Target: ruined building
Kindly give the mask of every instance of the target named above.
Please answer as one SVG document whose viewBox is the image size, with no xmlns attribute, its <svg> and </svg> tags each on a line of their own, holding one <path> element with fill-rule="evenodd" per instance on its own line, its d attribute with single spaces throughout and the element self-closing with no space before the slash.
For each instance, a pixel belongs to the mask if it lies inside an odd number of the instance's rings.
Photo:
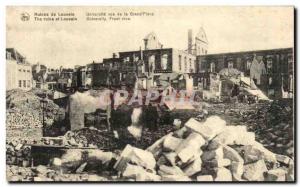
<svg viewBox="0 0 300 187">
<path fill-rule="evenodd" d="M 16 49 L 12 48 L 6 48 L 6 89 L 9 90 L 18 88 L 19 89 L 26 90 L 30 90 L 32 87 L 32 77 L 31 66 L 24 56 L 19 53 Z"/>
<path fill-rule="evenodd" d="M 128 87 L 133 87 L 137 80 L 137 84 L 140 89 L 148 89 L 152 87 L 166 86 L 170 85 L 172 81 L 177 83 L 179 78 L 184 80 L 191 79 L 188 81 L 192 82 L 192 78 L 187 76 L 181 77 L 180 74 L 186 74 L 196 72 L 196 55 L 188 53 L 187 51 L 174 49 L 175 48 L 163 48 L 163 45 L 159 41 L 155 33 L 152 32 L 143 39 L 144 43 L 144 49 L 140 48 L 139 50 L 131 51 L 119 52 L 118 55 L 114 53 L 112 58 L 105 58 L 102 63 L 93 63 L 87 65 L 87 73 L 86 71 L 87 78 L 90 78 L 90 84 L 92 87 L 109 86 L 113 86 L 117 87 L 125 84 Z M 161 80 L 161 75 L 164 80 Z"/>
<path fill-rule="evenodd" d="M 86 66 L 86 85 L 93 87 L 110 86 L 119 87 L 122 85 L 129 87 L 133 87 L 137 85 L 139 89 L 147 89 L 155 87 L 165 88 L 171 85 L 176 88 L 187 89 L 217 90 L 216 93 L 219 98 L 222 94 L 219 92 L 230 94 L 232 86 L 224 83 L 234 76 L 236 80 L 243 76 L 258 89 L 270 98 L 292 97 L 294 88 L 294 84 L 293 65 L 293 48 L 263 50 L 240 52 L 213 54 L 208 54 L 208 39 L 202 26 L 194 38 L 192 30 L 188 30 L 188 50 L 180 50 L 173 48 L 166 48 L 160 43 L 156 34 L 152 32 L 143 39 L 144 43 L 144 47 L 137 50 L 120 52 L 117 54 L 113 54 L 112 58 L 105 58 L 102 63 L 93 63 Z M 219 82 L 218 79 L 225 77 L 227 80 Z M 185 86 L 178 86 L 183 81 Z"/>
<path fill-rule="evenodd" d="M 157 36 L 154 32 L 150 32 L 152 33 L 147 34 L 143 40 L 144 40 L 144 48 L 145 50 L 154 49 L 159 49 L 163 47 L 163 46 L 159 41 Z"/>
<path fill-rule="evenodd" d="M 208 51 L 208 42 L 206 34 L 204 29 L 201 27 L 198 32 L 194 39 L 193 37 L 193 33 L 191 29 L 188 30 L 188 50 L 187 50 L 189 54 L 192 54 L 197 56 L 206 55 Z"/>
<path fill-rule="evenodd" d="M 215 54 L 211 54 L 202 56 L 197 56 L 197 72 L 195 76 L 198 80 L 193 83 L 198 84 L 204 84 L 204 88 L 209 86 L 208 73 L 217 73 L 223 75 L 230 76 L 235 74 L 246 77 L 251 81 L 270 98 L 292 97 L 294 89 L 294 80 L 293 69 L 294 67 L 293 48 L 283 48 L 281 49 L 276 49 L 262 50 L 239 52 Z M 205 72 L 207 76 L 204 76 Z"/>
</svg>

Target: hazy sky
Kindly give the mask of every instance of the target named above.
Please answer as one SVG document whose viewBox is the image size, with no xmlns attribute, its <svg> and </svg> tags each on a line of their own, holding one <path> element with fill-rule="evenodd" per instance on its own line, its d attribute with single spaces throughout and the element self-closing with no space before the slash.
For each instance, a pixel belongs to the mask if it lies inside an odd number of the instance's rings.
<svg viewBox="0 0 300 187">
<path fill-rule="evenodd" d="M 154 31 L 157 35 L 161 43 L 166 47 L 171 47 L 179 49 L 187 49 L 187 29 L 193 29 L 194 37 L 201 26 L 205 29 L 209 44 L 208 53 L 233 52 L 240 51 L 292 47 L 294 43 L 293 7 L 122 7 L 60 7 L 56 8 L 52 7 L 8 7 L 6 11 L 7 17 L 7 47 L 14 47 L 27 58 L 30 63 L 34 63 L 39 62 L 51 67 L 58 67 L 62 65 L 65 67 L 73 67 L 76 65 L 84 65 L 93 61 L 101 61 L 102 59 L 111 57 L 113 52 L 133 50 L 138 50 L 139 46 L 143 46 L 143 37 L 150 32 Z M 98 13 L 103 12 L 121 12 L 134 13 L 145 12 L 154 13 L 154 16 L 135 16 L 131 17 L 131 21 L 86 21 L 86 12 Z M 56 22 L 47 21 L 40 22 L 34 21 L 34 13 L 40 12 L 47 13 L 54 12 L 66 13 L 73 12 L 79 21 L 73 22 L 62 21 Z M 30 16 L 30 21 L 21 21 L 20 16 L 22 12 L 27 12 Z"/>
</svg>

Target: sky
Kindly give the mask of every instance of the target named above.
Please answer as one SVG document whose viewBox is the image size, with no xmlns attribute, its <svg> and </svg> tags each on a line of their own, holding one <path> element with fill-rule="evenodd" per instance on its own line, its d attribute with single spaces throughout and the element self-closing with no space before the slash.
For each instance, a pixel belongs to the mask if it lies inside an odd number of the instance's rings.
<svg viewBox="0 0 300 187">
<path fill-rule="evenodd" d="M 290 47 L 294 47 L 294 7 L 212 7 L 189 6 L 157 7 L 39 7 L 28 7 L 7 7 L 6 12 L 6 46 L 16 48 L 30 63 L 34 64 L 38 62 L 47 66 L 57 68 L 61 66 L 72 68 L 76 65 L 84 65 L 94 61 L 101 62 L 103 58 L 110 58 L 114 52 L 137 50 L 143 45 L 143 39 L 149 32 L 155 32 L 159 40 L 165 48 L 170 47 L 183 50 L 187 49 L 187 35 L 188 29 L 193 29 L 193 35 L 196 35 L 200 27 L 204 28 L 209 43 L 208 52 L 210 54 L 228 52 L 281 48 Z M 144 12 L 152 14 L 152 16 L 130 16 L 130 21 L 87 21 L 86 18 L 87 13 L 112 13 L 140 13 Z M 74 13 L 78 21 L 34 21 L 34 13 L 52 13 Z M 20 16 L 24 12 L 28 13 L 30 17 L 29 21 L 21 21 Z"/>
</svg>

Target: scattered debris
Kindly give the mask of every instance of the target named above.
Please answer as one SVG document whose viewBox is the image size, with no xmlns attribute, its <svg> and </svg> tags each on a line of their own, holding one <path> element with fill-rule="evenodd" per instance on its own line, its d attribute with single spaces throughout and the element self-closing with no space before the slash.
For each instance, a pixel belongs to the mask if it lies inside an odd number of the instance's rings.
<svg viewBox="0 0 300 187">
<path fill-rule="evenodd" d="M 170 133 L 158 140 L 145 151 L 133 147 L 129 145 L 126 146 L 114 167 L 124 176 L 124 170 L 128 179 L 128 172 L 131 172 L 130 178 L 138 181 L 137 170 L 144 175 L 148 176 L 148 172 L 155 176 L 155 180 L 160 177 L 164 181 L 223 181 L 264 181 L 285 180 L 288 172 L 288 167 L 280 167 L 277 162 L 292 164 L 291 158 L 277 155 L 263 147 L 263 145 L 255 141 L 251 133 L 241 126 L 226 126 L 226 122 L 216 116 L 210 116 L 205 122 L 200 122 L 194 119 L 190 119 L 185 125 L 185 129 L 180 129 L 173 133 Z M 207 128 L 214 126 L 211 122 L 219 119 L 220 124 L 224 124 L 218 128 L 210 129 L 212 136 L 202 136 L 202 129 L 197 126 L 204 126 Z M 223 134 L 234 136 L 227 140 Z M 177 131 L 183 131 L 188 134 L 184 136 Z M 230 130 L 239 134 L 239 135 L 229 134 Z M 142 177 L 145 179 L 154 180 L 152 177 Z M 130 164 L 128 169 L 124 169 Z M 245 139 L 239 141 L 237 139 Z"/>
</svg>

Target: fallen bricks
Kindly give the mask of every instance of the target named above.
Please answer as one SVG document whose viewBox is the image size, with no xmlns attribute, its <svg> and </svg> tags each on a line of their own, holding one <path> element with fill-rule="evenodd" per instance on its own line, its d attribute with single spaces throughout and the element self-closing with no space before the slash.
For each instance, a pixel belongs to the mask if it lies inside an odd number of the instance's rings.
<svg viewBox="0 0 300 187">
<path fill-rule="evenodd" d="M 52 165 L 51 169 L 41 166 L 37 167 L 32 180 L 39 181 L 67 180 L 67 178 L 55 178 L 55 168 L 59 168 L 64 173 L 74 174 L 75 173 L 80 174 L 89 170 L 88 165 L 95 165 L 103 171 L 107 171 L 109 168 L 118 175 L 114 180 L 129 181 L 294 181 L 294 164 L 293 159 L 287 156 L 274 154 L 256 141 L 252 133 L 247 131 L 245 127 L 241 126 L 234 126 L 226 125 L 225 121 L 215 116 L 207 118 L 205 122 L 200 122 L 195 119 L 191 119 L 186 122 L 182 128 L 168 134 L 157 141 L 145 150 L 134 147 L 128 144 L 118 156 L 111 152 L 105 152 L 100 150 L 94 149 L 87 151 L 80 151 L 75 149 L 71 149 L 60 158 L 53 159 Z M 209 124 L 213 121 L 213 126 L 217 126 L 215 121 L 220 121 L 221 126 L 213 130 Z M 93 179 L 83 179 L 86 180 L 107 180 L 96 175 Z M 203 136 L 202 132 L 211 132 L 210 136 Z M 17 150 L 21 147 L 16 144 Z M 205 125 L 200 128 L 197 127 Z"/>
<path fill-rule="evenodd" d="M 241 103 L 237 103 L 231 104 L 229 103 L 211 104 L 208 110 L 210 114 L 218 115 L 227 121 L 231 125 L 242 125 L 247 126 L 248 131 L 254 132 L 256 136 L 256 140 L 263 144 L 266 148 L 273 152 L 278 154 L 282 154 L 286 155 L 290 157 L 294 157 L 294 120 L 293 100 L 276 100 L 272 102 L 259 103 L 251 105 Z"/>
<path fill-rule="evenodd" d="M 151 152 L 142 150 L 131 146 L 132 145 L 127 145 L 121 154 L 117 162 L 115 163 L 114 168 L 118 171 L 122 172 L 127 167 L 127 163 L 133 163 L 137 165 L 141 166 L 145 168 L 153 171 L 156 165 L 156 162 L 154 157 L 152 153 Z"/>
<path fill-rule="evenodd" d="M 243 126 L 226 126 L 226 122 L 217 116 L 210 116 L 205 122 L 200 122 L 193 118 L 187 121 L 182 128 L 166 135 L 145 150 L 138 149 L 128 145 L 126 146 L 114 167 L 114 168 L 120 172 L 120 176 L 134 180 L 138 180 L 142 179 L 152 181 L 160 180 L 163 181 L 270 181 L 293 180 L 293 169 L 294 167 L 292 159 L 284 155 L 277 155 L 268 150 L 261 144 L 255 141 L 254 133 L 250 132 Z M 140 176 L 136 175 L 140 172 Z"/>
<path fill-rule="evenodd" d="M 63 154 L 61 158 L 57 158 L 53 159 L 52 164 L 54 166 L 60 165 L 60 168 L 63 173 L 71 173 L 75 171 L 77 173 L 82 173 L 86 168 L 93 169 L 100 171 L 109 170 L 111 166 L 111 164 L 113 164 L 116 159 L 116 155 L 114 153 L 110 152 L 105 152 L 101 150 L 95 149 L 81 150 L 83 149 L 68 149 L 65 154 Z"/>
<path fill-rule="evenodd" d="M 136 165 L 134 165 L 127 163 L 123 173 L 122 172 L 122 177 L 130 179 L 135 179 L 137 181 L 160 181 L 161 177 L 153 173 L 149 172 L 147 172 L 143 167 Z"/>
<path fill-rule="evenodd" d="M 31 154 L 31 150 L 30 146 L 25 146 L 24 144 L 17 141 L 12 141 L 6 145 L 6 163 L 10 165 L 17 165 L 21 166 L 26 167 L 30 166 Z"/>
<path fill-rule="evenodd" d="M 206 181 L 211 181 L 212 182 L 213 181 L 213 177 L 210 175 L 199 175 L 201 176 L 197 176 L 197 181 L 205 182 Z"/>
<path fill-rule="evenodd" d="M 264 160 L 258 160 L 260 161 L 256 161 L 256 162 L 244 165 L 244 169 L 243 178 L 250 181 L 263 181 L 264 179 L 264 173 L 268 171 L 266 166 Z"/>
</svg>

